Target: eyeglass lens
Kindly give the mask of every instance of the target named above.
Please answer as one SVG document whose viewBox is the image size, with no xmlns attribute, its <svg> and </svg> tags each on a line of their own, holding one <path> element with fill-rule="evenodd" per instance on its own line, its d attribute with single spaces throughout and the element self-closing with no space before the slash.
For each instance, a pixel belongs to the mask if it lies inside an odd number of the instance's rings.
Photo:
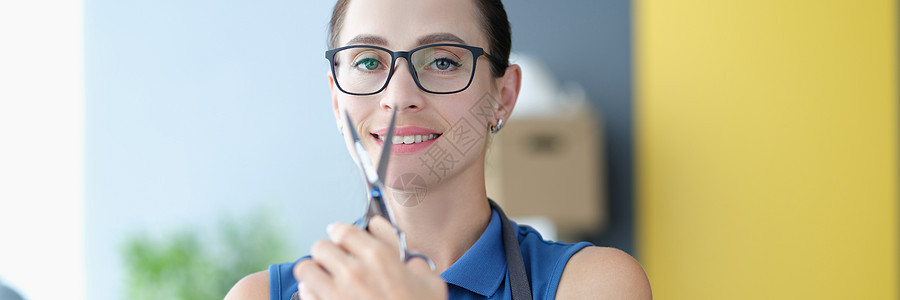
<svg viewBox="0 0 900 300">
<path fill-rule="evenodd" d="M 412 75 L 418 78 L 419 85 L 428 92 L 443 93 L 460 91 L 466 87 L 471 79 L 474 68 L 474 61 L 472 52 L 465 48 L 445 45 L 422 48 L 410 53 L 410 62 L 414 70 Z M 355 47 L 342 50 L 334 55 L 334 75 L 340 87 L 347 92 L 360 94 L 373 93 L 379 90 L 387 84 L 393 61 L 389 52 L 377 48 L 361 47 Z"/>
</svg>

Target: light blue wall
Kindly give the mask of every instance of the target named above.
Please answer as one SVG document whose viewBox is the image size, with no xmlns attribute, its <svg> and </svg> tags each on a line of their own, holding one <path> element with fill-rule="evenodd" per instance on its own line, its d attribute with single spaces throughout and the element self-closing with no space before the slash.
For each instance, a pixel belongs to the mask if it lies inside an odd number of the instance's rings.
<svg viewBox="0 0 900 300">
<path fill-rule="evenodd" d="M 189 224 L 203 225 L 213 223 L 221 213 L 255 209 L 260 202 L 271 206 L 270 214 L 293 226 L 284 235 L 298 255 L 305 252 L 314 239 L 324 237 L 324 225 L 335 220 L 350 221 L 363 212 L 361 181 L 342 143 L 331 112 L 326 79 L 327 63 L 324 58 L 326 26 L 332 4 L 325 1 L 128 1 L 94 0 L 85 3 L 86 135 L 86 254 L 88 299 L 119 299 L 122 277 L 119 255 L 123 234 L 143 228 L 161 232 Z"/>
<path fill-rule="evenodd" d="M 119 255 L 123 234 L 142 228 L 160 232 L 188 224 L 208 227 L 222 212 L 243 212 L 265 202 L 272 216 L 284 220 L 292 229 L 283 233 L 297 255 L 304 254 L 313 241 L 324 236 L 324 225 L 336 220 L 351 221 L 363 213 L 363 194 L 359 177 L 341 141 L 330 109 L 326 79 L 327 67 L 323 54 L 332 1 L 173 1 L 134 1 L 86 0 L 85 7 L 86 153 L 86 233 L 87 299 L 120 299 L 122 277 Z M 604 114 L 610 170 L 606 170 L 613 207 L 611 232 L 597 237 L 604 244 L 631 249 L 631 175 L 630 30 L 627 1 L 572 1 L 558 2 L 526 0 L 506 2 L 513 28 L 514 50 L 539 55 L 561 80 L 583 83 L 596 108 Z M 590 61 L 572 60 L 577 56 L 593 57 Z"/>
</svg>

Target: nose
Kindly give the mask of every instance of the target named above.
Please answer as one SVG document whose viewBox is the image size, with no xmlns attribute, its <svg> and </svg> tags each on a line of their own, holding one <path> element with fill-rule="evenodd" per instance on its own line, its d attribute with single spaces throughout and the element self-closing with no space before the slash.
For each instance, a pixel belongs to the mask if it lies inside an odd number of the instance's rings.
<svg viewBox="0 0 900 300">
<path fill-rule="evenodd" d="M 424 92 L 420 90 L 413 78 L 413 74 L 410 72 L 406 58 L 401 57 L 397 59 L 394 66 L 395 68 L 394 72 L 388 83 L 388 85 L 382 92 L 381 103 L 382 109 L 395 109 L 399 113 L 422 110 L 425 103 Z"/>
</svg>

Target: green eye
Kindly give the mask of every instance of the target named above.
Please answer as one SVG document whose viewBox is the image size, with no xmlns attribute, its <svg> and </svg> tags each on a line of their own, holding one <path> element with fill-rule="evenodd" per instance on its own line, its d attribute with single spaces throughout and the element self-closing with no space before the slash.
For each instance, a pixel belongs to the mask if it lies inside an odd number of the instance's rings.
<svg viewBox="0 0 900 300">
<path fill-rule="evenodd" d="M 374 70 L 378 68 L 380 64 L 380 63 L 377 59 L 371 58 L 365 58 L 358 61 L 354 64 L 354 67 L 359 68 L 361 68 L 365 70 Z"/>
</svg>

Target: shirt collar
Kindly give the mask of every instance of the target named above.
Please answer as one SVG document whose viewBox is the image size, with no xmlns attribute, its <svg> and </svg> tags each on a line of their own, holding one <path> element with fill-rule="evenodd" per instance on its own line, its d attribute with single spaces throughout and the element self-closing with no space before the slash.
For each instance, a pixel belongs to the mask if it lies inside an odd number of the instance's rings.
<svg viewBox="0 0 900 300">
<path fill-rule="evenodd" d="M 483 296 L 488 297 L 494 294 L 504 280 L 507 272 L 507 263 L 502 241 L 501 230 L 501 223 L 498 213 L 492 210 L 491 220 L 483 233 L 471 248 L 466 251 L 462 257 L 440 275 L 447 282 Z"/>
</svg>

